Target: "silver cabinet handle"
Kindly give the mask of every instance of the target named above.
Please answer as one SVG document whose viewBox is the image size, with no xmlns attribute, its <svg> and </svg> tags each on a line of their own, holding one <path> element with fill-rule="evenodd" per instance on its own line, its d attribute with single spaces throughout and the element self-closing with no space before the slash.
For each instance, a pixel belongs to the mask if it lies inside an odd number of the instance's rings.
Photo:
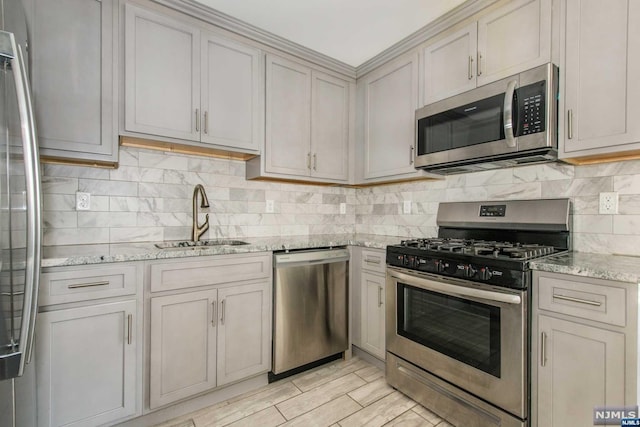
<svg viewBox="0 0 640 427">
<path fill-rule="evenodd" d="M 212 326 L 216 327 L 217 313 L 217 301 L 214 300 L 212 303 L 212 318 L 211 322 Z"/>
<path fill-rule="evenodd" d="M 474 61 L 472 56 L 469 56 L 468 67 L 468 78 L 469 80 L 473 79 L 473 61 Z"/>
<path fill-rule="evenodd" d="M 517 142 L 514 134 L 513 111 L 512 106 L 513 98 L 515 91 L 518 86 L 518 82 L 514 80 L 509 81 L 505 95 L 503 106 L 503 116 L 505 139 L 506 145 L 511 148 L 516 147 Z"/>
<path fill-rule="evenodd" d="M 72 284 L 68 285 L 68 289 L 72 289 L 85 288 L 90 287 L 105 286 L 109 285 L 109 281 L 101 281 L 99 282 L 84 283 Z"/>
<path fill-rule="evenodd" d="M 382 301 L 382 293 L 383 289 L 382 287 L 378 287 L 378 307 L 382 306 L 383 302 Z"/>
<path fill-rule="evenodd" d="M 544 331 L 541 334 L 541 347 L 540 345 L 541 351 L 540 356 L 541 366 L 544 367 L 546 366 L 546 360 L 547 362 L 546 355 L 546 345 L 547 335 Z"/>
<path fill-rule="evenodd" d="M 379 258 L 368 258 L 368 257 L 363 260 L 367 263 L 371 264 L 375 264 L 377 265 L 381 264 L 381 259 Z"/>
<path fill-rule="evenodd" d="M 482 70 L 481 66 L 482 60 L 482 54 L 480 53 L 478 53 L 477 70 L 477 76 L 481 76 L 482 74 Z"/>
<path fill-rule="evenodd" d="M 313 170 L 316 171 L 317 169 L 317 155 L 315 152 L 313 155 Z"/>
<path fill-rule="evenodd" d="M 196 109 L 195 112 L 195 128 L 196 132 L 199 132 L 200 130 L 200 118 L 199 109 Z"/>
<path fill-rule="evenodd" d="M 410 146 L 410 161 L 409 163 L 411 166 L 414 162 L 414 152 L 415 148 L 412 144 L 412 146 Z"/>
<path fill-rule="evenodd" d="M 311 155 L 310 151 L 307 155 L 307 168 L 310 169 L 311 169 Z"/>
<path fill-rule="evenodd" d="M 568 139 L 573 139 L 573 111 L 574 110 L 570 109 L 567 112 L 567 121 L 568 135 Z"/>
<path fill-rule="evenodd" d="M 577 298 L 572 297 L 563 295 L 559 295 L 553 294 L 553 298 L 556 299 L 578 303 L 598 307 L 602 305 L 602 303 L 598 301 L 594 301 Z"/>
<path fill-rule="evenodd" d="M 127 317 L 127 344 L 130 345 L 132 344 L 132 340 L 133 320 L 133 316 L 134 315 L 130 314 Z"/>
<path fill-rule="evenodd" d="M 204 113 L 204 121 L 203 130 L 205 134 L 208 134 L 208 113 L 206 110 Z"/>
<path fill-rule="evenodd" d="M 225 301 L 227 300 L 222 300 L 221 305 L 221 311 L 220 324 L 223 325 L 224 325 L 225 317 Z"/>
</svg>

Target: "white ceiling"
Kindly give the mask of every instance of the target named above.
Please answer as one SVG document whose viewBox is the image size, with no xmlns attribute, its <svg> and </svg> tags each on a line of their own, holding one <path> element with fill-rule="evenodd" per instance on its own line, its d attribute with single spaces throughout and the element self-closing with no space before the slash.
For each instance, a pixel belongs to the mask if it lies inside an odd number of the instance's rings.
<svg viewBox="0 0 640 427">
<path fill-rule="evenodd" d="M 376 55 L 429 23 L 464 2 L 466 0 L 198 0 L 199 2 L 240 20 L 355 67 L 360 65 Z"/>
</svg>

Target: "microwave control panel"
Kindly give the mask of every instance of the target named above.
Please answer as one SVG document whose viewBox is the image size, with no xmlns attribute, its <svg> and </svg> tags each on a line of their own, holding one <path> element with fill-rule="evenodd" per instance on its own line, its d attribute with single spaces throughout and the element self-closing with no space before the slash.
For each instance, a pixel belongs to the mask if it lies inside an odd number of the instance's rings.
<svg viewBox="0 0 640 427">
<path fill-rule="evenodd" d="M 546 82 L 542 81 L 530 85 L 524 86 L 516 90 L 518 109 L 518 119 L 517 136 L 521 136 L 545 131 L 546 115 L 546 103 L 545 98 Z"/>
</svg>

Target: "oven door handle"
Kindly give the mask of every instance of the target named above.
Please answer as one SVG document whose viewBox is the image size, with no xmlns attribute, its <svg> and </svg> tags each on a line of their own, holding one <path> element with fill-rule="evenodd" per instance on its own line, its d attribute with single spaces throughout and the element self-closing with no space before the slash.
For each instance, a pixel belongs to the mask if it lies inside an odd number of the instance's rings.
<svg viewBox="0 0 640 427">
<path fill-rule="evenodd" d="M 517 305 L 521 304 L 521 297 L 517 295 L 487 290 L 470 288 L 463 286 L 434 281 L 425 277 L 418 277 L 396 271 L 389 271 L 390 277 L 403 281 L 409 284 L 416 284 L 416 280 L 419 280 L 419 287 L 429 290 L 452 296 L 465 297 L 472 297 L 482 299 L 489 301 Z"/>
</svg>

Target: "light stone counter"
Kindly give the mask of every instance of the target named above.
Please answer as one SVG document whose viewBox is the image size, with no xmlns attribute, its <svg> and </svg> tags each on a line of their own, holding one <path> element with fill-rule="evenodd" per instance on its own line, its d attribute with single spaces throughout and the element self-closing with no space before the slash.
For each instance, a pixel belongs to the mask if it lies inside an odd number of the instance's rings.
<svg viewBox="0 0 640 427">
<path fill-rule="evenodd" d="M 530 267 L 534 270 L 566 274 L 608 280 L 640 284 L 640 257 L 601 254 L 577 252 L 571 252 L 564 254 L 552 256 L 530 262 Z"/>
<path fill-rule="evenodd" d="M 387 245 L 399 243 L 403 237 L 349 234 L 351 235 L 319 235 L 252 238 L 236 238 L 248 243 L 247 245 L 227 246 L 202 246 L 194 248 L 182 248 L 160 249 L 156 247 L 154 243 L 142 243 L 90 245 L 79 245 L 43 247 L 42 268 L 50 267 L 150 260 L 215 255 L 316 248 L 327 247 L 345 246 L 350 245 L 385 249 Z"/>
</svg>

